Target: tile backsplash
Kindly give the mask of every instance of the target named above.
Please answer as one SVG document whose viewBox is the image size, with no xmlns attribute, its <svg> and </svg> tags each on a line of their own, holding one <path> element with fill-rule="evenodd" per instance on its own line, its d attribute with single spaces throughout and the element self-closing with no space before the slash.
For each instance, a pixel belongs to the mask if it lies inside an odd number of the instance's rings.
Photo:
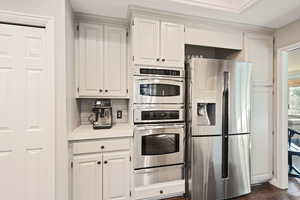
<svg viewBox="0 0 300 200">
<path fill-rule="evenodd" d="M 128 100 L 124 99 L 113 99 L 111 100 L 113 120 L 113 124 L 120 123 L 128 123 Z M 95 101 L 95 99 L 81 99 L 80 102 L 80 111 L 81 124 L 83 125 L 90 124 L 90 121 L 89 123 L 88 118 L 92 112 L 92 108 Z M 122 111 L 122 118 L 118 119 L 117 118 L 117 111 Z"/>
</svg>

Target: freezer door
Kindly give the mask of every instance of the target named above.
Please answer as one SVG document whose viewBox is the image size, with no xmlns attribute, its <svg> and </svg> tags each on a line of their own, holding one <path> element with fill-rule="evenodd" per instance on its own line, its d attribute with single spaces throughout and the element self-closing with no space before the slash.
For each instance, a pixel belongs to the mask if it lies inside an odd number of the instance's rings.
<svg viewBox="0 0 300 200">
<path fill-rule="evenodd" d="M 250 112 L 251 100 L 250 96 L 251 86 L 251 64 L 243 62 L 224 61 L 224 66 L 228 74 L 229 80 L 228 86 L 229 100 L 228 104 L 229 114 L 228 118 L 229 122 L 229 134 L 250 133 Z"/>
<path fill-rule="evenodd" d="M 231 198 L 236 197 L 247 194 L 251 192 L 250 183 L 250 134 L 244 135 L 233 135 L 229 136 L 228 153 L 228 177 L 225 181 L 225 196 L 227 200 Z"/>
<path fill-rule="evenodd" d="M 190 196 L 192 200 L 219 200 L 224 199 L 224 181 L 221 177 L 221 159 L 222 141 L 220 136 L 216 136 L 214 137 L 192 137 L 191 141 L 192 145 L 191 168 L 191 176 L 189 182 L 189 188 Z"/>
<path fill-rule="evenodd" d="M 221 133 L 222 121 L 222 103 L 223 79 L 224 69 L 221 61 L 212 59 L 192 59 L 192 60 L 188 68 L 188 90 L 187 94 L 188 102 L 188 120 L 192 125 L 192 134 L 195 135 L 205 136 L 206 135 L 217 135 Z"/>
</svg>

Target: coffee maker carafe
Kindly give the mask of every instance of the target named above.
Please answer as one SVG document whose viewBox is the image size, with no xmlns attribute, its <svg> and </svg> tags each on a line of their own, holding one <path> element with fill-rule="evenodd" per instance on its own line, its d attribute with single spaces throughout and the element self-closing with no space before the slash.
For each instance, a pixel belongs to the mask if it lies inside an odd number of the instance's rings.
<svg viewBox="0 0 300 200">
<path fill-rule="evenodd" d="M 112 126 L 112 112 L 111 101 L 107 99 L 99 99 L 95 101 L 92 111 L 93 111 L 93 114 L 90 115 L 88 119 L 90 119 L 89 120 L 93 126 L 94 129 L 104 129 L 111 128 Z"/>
</svg>

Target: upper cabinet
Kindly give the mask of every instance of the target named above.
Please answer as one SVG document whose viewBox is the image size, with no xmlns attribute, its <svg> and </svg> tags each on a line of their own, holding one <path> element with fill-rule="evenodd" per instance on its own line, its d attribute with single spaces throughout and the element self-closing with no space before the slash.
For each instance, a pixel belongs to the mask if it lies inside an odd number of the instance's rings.
<svg viewBox="0 0 300 200">
<path fill-rule="evenodd" d="M 133 56 L 134 64 L 147 65 L 157 66 L 180 67 L 184 67 L 184 25 L 154 20 L 138 18 L 134 18 L 133 23 Z"/>
<path fill-rule="evenodd" d="M 249 33 L 250 34 L 245 34 L 244 41 L 244 54 L 245 60 L 253 63 L 252 77 L 253 83 L 254 85 L 267 86 L 272 86 L 273 84 L 273 37 L 272 35 L 268 35 Z"/>
<path fill-rule="evenodd" d="M 126 36 L 127 32 L 126 28 L 107 25 L 101 25 L 81 23 L 79 25 L 79 52 L 78 94 L 79 97 L 98 97 L 123 98 L 127 97 L 128 90 L 127 89 L 127 53 Z"/>
</svg>

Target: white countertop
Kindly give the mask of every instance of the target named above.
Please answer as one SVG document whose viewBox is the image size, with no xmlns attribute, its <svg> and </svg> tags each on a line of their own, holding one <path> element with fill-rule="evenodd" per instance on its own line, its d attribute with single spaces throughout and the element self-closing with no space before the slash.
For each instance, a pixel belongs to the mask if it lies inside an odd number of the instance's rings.
<svg viewBox="0 0 300 200">
<path fill-rule="evenodd" d="M 110 138 L 125 137 L 132 137 L 133 135 L 133 129 L 134 129 L 133 125 L 131 125 L 127 123 L 118 123 L 120 124 L 115 124 L 109 129 L 93 129 L 92 125 L 82 125 L 75 129 L 69 137 L 68 140 L 71 141 L 81 140 L 98 139 Z"/>
</svg>

